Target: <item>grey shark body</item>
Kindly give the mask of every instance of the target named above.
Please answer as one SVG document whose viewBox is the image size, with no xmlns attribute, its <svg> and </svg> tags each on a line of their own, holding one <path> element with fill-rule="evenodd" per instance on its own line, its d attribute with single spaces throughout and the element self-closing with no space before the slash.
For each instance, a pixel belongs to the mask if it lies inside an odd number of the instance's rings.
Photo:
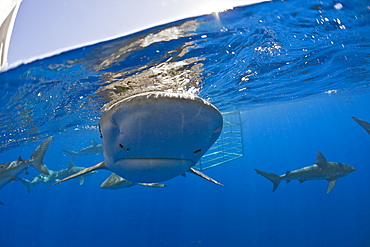
<svg viewBox="0 0 370 247">
<path fill-rule="evenodd" d="M 42 162 L 47 149 L 53 137 L 48 137 L 38 146 L 31 156 L 30 159 L 24 160 L 20 157 L 16 160 L 8 163 L 0 164 L 0 189 L 2 188 L 11 181 L 14 181 L 19 174 L 23 173 L 27 174 L 27 170 L 31 165 L 40 172 L 47 175 L 50 173 L 47 168 Z"/>
<path fill-rule="evenodd" d="M 30 181 L 26 179 L 20 178 L 16 179 L 19 181 L 23 183 L 27 188 L 29 193 L 30 193 L 32 187 L 37 186 L 35 185 L 45 184 L 49 186 L 56 182 L 57 182 L 65 178 L 81 171 L 85 169 L 85 167 L 79 167 L 75 166 L 72 162 L 69 162 L 69 164 L 68 168 L 59 171 L 47 170 L 49 171 L 49 175 L 43 174 L 41 174 Z M 84 182 L 85 177 L 93 174 L 97 172 L 96 171 L 92 171 L 79 177 L 80 183 L 81 186 Z"/>
<path fill-rule="evenodd" d="M 273 191 L 275 191 L 282 180 L 286 180 L 288 183 L 292 180 L 297 180 L 301 182 L 301 183 L 308 180 L 328 180 L 329 184 L 328 185 L 327 193 L 330 193 L 334 187 L 338 178 L 343 177 L 347 175 L 356 170 L 356 168 L 352 166 L 346 164 L 334 162 L 327 162 L 324 156 L 318 151 L 315 165 L 305 167 L 297 170 L 291 171 L 287 171 L 286 174 L 280 176 L 275 174 L 261 171 L 257 169 L 254 169 L 257 173 L 263 176 L 269 180 L 274 183 Z"/>
<path fill-rule="evenodd" d="M 370 123 L 367 122 L 356 117 L 352 116 L 352 117 L 360 126 L 366 130 L 369 135 L 370 133 Z"/>
<path fill-rule="evenodd" d="M 166 181 L 186 172 L 193 173 L 217 184 L 221 184 L 198 171 L 192 168 L 217 139 L 221 133 L 223 122 L 222 114 L 212 105 L 199 97 L 191 95 L 174 93 L 154 92 L 139 94 L 119 101 L 108 108 L 103 114 L 100 121 L 100 130 L 103 148 L 104 161 L 65 179 L 61 182 L 96 169 L 108 169 L 123 178 L 134 183 L 153 183 Z"/>
<path fill-rule="evenodd" d="M 62 151 L 72 156 L 73 161 L 75 160 L 77 156 L 90 155 L 98 155 L 103 153 L 103 146 L 96 141 L 97 140 L 92 140 L 92 145 L 82 149 L 76 152 L 75 151 L 63 150 Z"/>
<path fill-rule="evenodd" d="M 165 187 L 165 185 L 164 184 L 156 183 L 137 183 L 131 182 L 121 177 L 114 173 L 112 173 L 101 185 L 100 187 L 104 189 L 109 189 L 113 190 L 131 187 L 135 185 L 140 185 L 150 187 L 157 187 L 157 188 L 161 187 Z"/>
</svg>

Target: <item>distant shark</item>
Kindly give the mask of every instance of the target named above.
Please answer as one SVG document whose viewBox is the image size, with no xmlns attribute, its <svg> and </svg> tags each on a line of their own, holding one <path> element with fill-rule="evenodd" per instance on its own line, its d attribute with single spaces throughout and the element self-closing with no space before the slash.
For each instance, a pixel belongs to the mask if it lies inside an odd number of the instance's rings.
<svg viewBox="0 0 370 247">
<path fill-rule="evenodd" d="M 366 130 L 369 135 L 370 133 L 370 123 L 367 122 L 356 117 L 352 116 L 353 119 L 362 127 Z"/>
<path fill-rule="evenodd" d="M 103 146 L 96 141 L 97 140 L 92 140 L 92 145 L 82 149 L 76 152 L 75 151 L 63 150 L 62 151 L 72 156 L 73 161 L 75 160 L 77 156 L 90 155 L 98 155 L 103 153 Z"/>
<path fill-rule="evenodd" d="M 187 94 L 160 92 L 151 92 L 136 95 L 123 99 L 108 107 L 102 115 L 99 126 L 103 147 L 104 161 L 60 181 L 62 182 L 97 169 L 108 169 L 123 178 L 135 183 L 153 183 L 165 181 L 188 172 L 192 173 L 219 185 L 217 181 L 194 169 L 193 167 L 219 137 L 223 126 L 223 119 L 221 113 L 211 104 L 199 97 Z"/>
<path fill-rule="evenodd" d="M 31 165 L 35 168 L 40 172 L 49 176 L 49 172 L 46 166 L 42 162 L 47 149 L 53 137 L 48 137 L 38 146 L 31 156 L 30 159 L 24 160 L 20 157 L 16 160 L 8 163 L 0 164 L 0 189 L 10 182 L 15 180 L 18 175 L 22 173 L 28 174 L 27 170 Z"/>
<path fill-rule="evenodd" d="M 327 162 L 324 156 L 319 152 L 317 154 L 316 164 L 292 171 L 287 171 L 286 174 L 280 176 L 275 174 L 261 171 L 257 169 L 254 169 L 257 173 L 261 175 L 270 180 L 274 184 L 273 191 L 275 191 L 282 180 L 286 180 L 288 183 L 292 180 L 297 180 L 301 182 L 301 183 L 308 180 L 328 180 L 329 184 L 328 186 L 327 193 L 330 193 L 333 189 L 335 185 L 338 178 L 343 177 L 347 175 L 356 170 L 356 168 L 352 166 L 346 164 L 334 162 Z"/>
<path fill-rule="evenodd" d="M 85 167 L 79 167 L 75 166 L 72 162 L 69 162 L 69 164 L 68 168 L 59 171 L 55 171 L 49 170 L 49 175 L 41 174 L 30 181 L 26 179 L 20 178 L 15 179 L 23 183 L 27 188 L 29 193 L 30 193 L 32 187 L 33 187 L 40 184 L 45 184 L 49 186 L 56 182 L 60 181 L 60 180 L 65 178 L 78 172 L 85 169 Z M 84 182 L 84 177 L 94 174 L 97 171 L 93 171 L 79 177 L 80 183 L 81 186 Z"/>
<path fill-rule="evenodd" d="M 137 183 L 131 182 L 121 177 L 114 173 L 112 173 L 101 185 L 100 187 L 104 189 L 109 189 L 113 190 L 131 187 L 135 185 L 140 185 L 150 187 L 165 187 L 165 185 L 164 184 L 156 183 Z"/>
</svg>

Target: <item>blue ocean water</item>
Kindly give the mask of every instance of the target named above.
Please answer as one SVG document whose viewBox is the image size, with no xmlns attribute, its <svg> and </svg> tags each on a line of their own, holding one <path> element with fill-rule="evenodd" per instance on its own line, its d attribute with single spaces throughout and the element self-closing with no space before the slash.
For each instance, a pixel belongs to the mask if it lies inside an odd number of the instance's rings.
<svg viewBox="0 0 370 247">
<path fill-rule="evenodd" d="M 14 161 L 21 155 L 24 159 L 29 158 L 42 139 L 48 136 L 54 136 L 43 162 L 52 170 L 65 169 L 72 157 L 61 150 L 79 150 L 90 145 L 93 139 L 100 141 L 98 127 L 101 110 L 120 98 L 148 91 L 166 91 L 195 93 L 208 100 L 223 112 L 240 110 L 242 120 L 244 156 L 203 172 L 225 185 L 221 187 L 189 174 L 186 178 L 178 177 L 166 182 L 166 188 L 150 188 L 138 186 L 120 190 L 103 190 L 99 186 L 111 173 L 102 171 L 86 178 L 83 186 L 75 179 L 55 186 L 37 185 L 28 194 L 26 186 L 16 180 L 0 190 L 0 199 L 5 205 L 0 206 L 0 247 L 37 246 L 109 246 L 182 247 L 195 246 L 320 246 L 355 247 L 370 246 L 370 166 L 370 136 L 350 116 L 355 116 L 370 123 L 369 61 L 370 57 L 370 1 L 302 1 L 293 0 L 271 2 L 236 8 L 225 12 L 181 20 L 124 37 L 81 48 L 19 66 L 0 74 L 1 90 L 0 163 Z M 315 164 L 317 151 L 322 152 L 328 161 L 347 163 L 357 168 L 352 174 L 339 179 L 333 191 L 327 195 L 327 180 L 281 183 L 276 191 L 272 193 L 272 183 L 255 172 L 254 168 L 278 174 Z M 88 167 L 102 161 L 103 155 L 87 155 L 75 158 L 74 165 Z M 30 180 L 39 174 L 31 167 L 28 173 L 19 176 Z"/>
</svg>

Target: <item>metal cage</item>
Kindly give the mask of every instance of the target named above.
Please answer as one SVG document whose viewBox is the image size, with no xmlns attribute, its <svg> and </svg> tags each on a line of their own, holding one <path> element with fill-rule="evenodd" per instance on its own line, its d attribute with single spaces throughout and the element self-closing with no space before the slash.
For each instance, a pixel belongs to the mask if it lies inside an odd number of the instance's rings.
<svg viewBox="0 0 370 247">
<path fill-rule="evenodd" d="M 234 160 L 243 156 L 244 154 L 242 131 L 241 116 L 239 111 L 230 112 L 222 113 L 223 117 L 223 129 L 218 139 L 210 149 L 206 153 L 194 167 L 196 169 L 201 170 L 205 170 L 225 163 Z"/>
</svg>

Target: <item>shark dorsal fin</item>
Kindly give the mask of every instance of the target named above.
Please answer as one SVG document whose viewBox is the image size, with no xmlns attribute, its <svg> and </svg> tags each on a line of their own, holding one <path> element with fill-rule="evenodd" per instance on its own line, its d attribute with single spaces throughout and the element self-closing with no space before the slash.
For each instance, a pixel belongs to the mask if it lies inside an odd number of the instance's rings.
<svg viewBox="0 0 370 247">
<path fill-rule="evenodd" d="M 327 193 L 330 193 L 333 189 L 337 181 L 337 179 L 335 178 L 331 179 L 328 179 L 329 184 L 328 185 Z"/>
<path fill-rule="evenodd" d="M 327 165 L 327 161 L 321 152 L 317 152 L 317 154 L 316 165 L 320 167 L 326 167 Z"/>
<path fill-rule="evenodd" d="M 94 138 L 92 141 L 93 146 L 97 146 L 98 144 L 98 143 Z"/>
<path fill-rule="evenodd" d="M 70 161 L 68 161 L 69 164 L 68 169 L 70 169 L 74 167 L 74 164 Z"/>
<path fill-rule="evenodd" d="M 23 160 L 20 155 L 17 160 L 18 161 L 23 161 Z"/>
</svg>

